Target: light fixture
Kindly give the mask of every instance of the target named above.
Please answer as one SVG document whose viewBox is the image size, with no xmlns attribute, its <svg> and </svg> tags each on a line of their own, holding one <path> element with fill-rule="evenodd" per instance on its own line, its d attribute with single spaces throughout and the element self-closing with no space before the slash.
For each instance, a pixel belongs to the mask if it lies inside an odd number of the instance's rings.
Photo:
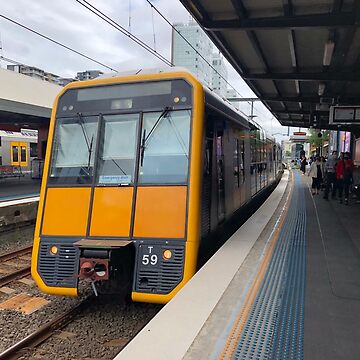
<svg viewBox="0 0 360 360">
<path fill-rule="evenodd" d="M 165 251 L 164 249 L 163 256 L 164 260 L 170 260 L 172 256 L 172 254 L 171 250 L 167 249 Z"/>
<path fill-rule="evenodd" d="M 324 94 L 325 88 L 326 87 L 325 83 L 321 83 L 323 82 L 319 83 L 318 90 L 318 95 L 321 96 Z"/>
<path fill-rule="evenodd" d="M 52 247 L 51 245 L 50 252 L 52 255 L 56 255 L 58 252 L 58 247 L 54 245 Z"/>
<path fill-rule="evenodd" d="M 330 65 L 334 50 L 335 44 L 332 40 L 330 40 L 325 43 L 323 59 L 323 64 L 324 66 L 328 66 Z"/>
</svg>

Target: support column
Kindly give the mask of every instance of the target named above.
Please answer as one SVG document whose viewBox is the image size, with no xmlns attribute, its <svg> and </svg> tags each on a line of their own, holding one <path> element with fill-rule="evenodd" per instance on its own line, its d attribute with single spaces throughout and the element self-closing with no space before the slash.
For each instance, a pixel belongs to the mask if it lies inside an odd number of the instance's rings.
<svg viewBox="0 0 360 360">
<path fill-rule="evenodd" d="M 45 158 L 47 142 L 49 127 L 47 126 L 41 125 L 38 129 L 38 158 L 42 160 L 46 159 Z"/>
</svg>

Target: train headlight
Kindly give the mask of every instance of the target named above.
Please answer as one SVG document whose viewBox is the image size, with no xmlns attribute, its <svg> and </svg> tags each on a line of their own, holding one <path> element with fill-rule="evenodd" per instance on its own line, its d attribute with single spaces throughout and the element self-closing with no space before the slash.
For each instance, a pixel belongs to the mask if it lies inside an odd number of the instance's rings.
<svg viewBox="0 0 360 360">
<path fill-rule="evenodd" d="M 54 245 L 52 247 L 51 245 L 50 252 L 52 255 L 56 255 L 58 252 L 58 247 Z"/>
<path fill-rule="evenodd" d="M 169 249 L 163 251 L 163 256 L 164 260 L 170 260 L 172 256 L 172 254 L 171 250 L 167 250 Z"/>
</svg>

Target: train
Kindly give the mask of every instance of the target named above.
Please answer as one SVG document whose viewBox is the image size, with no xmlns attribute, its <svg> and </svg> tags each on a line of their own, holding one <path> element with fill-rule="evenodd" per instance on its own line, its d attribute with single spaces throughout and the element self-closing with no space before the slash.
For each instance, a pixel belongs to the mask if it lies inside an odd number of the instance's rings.
<svg viewBox="0 0 360 360">
<path fill-rule="evenodd" d="M 0 175 L 8 173 L 10 167 L 17 167 L 24 172 L 30 172 L 31 161 L 36 158 L 38 154 L 37 150 L 37 137 L 38 139 L 37 130 L 23 129 L 19 132 L 4 130 L 0 130 Z"/>
<path fill-rule="evenodd" d="M 49 294 L 77 296 L 81 282 L 89 282 L 95 291 L 115 292 L 125 286 L 132 300 L 137 302 L 166 303 L 188 282 L 197 270 L 201 245 L 207 242 L 213 233 L 278 180 L 282 175 L 281 151 L 279 144 L 254 122 L 249 121 L 234 107 L 200 82 L 194 75 L 182 69 L 172 69 L 111 76 L 68 84 L 56 98 L 51 116 L 46 157 L 35 231 L 32 258 L 32 275 L 41 291 Z"/>
</svg>

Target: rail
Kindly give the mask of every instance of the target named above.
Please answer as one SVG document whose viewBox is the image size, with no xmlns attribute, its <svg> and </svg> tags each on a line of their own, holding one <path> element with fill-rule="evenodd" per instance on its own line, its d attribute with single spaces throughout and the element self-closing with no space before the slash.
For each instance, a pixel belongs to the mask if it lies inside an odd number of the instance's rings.
<svg viewBox="0 0 360 360">
<path fill-rule="evenodd" d="M 31 267 L 29 266 L 15 271 L 11 273 L 0 278 L 0 287 L 2 287 L 6 285 L 15 280 L 22 278 L 31 274 Z"/>
<path fill-rule="evenodd" d="M 15 250 L 16 251 L 13 251 L 9 252 L 2 255 L 0 255 L 0 262 L 3 262 L 14 258 L 28 254 L 30 254 L 32 251 L 32 245 Z"/>
<path fill-rule="evenodd" d="M 42 343 L 53 335 L 57 331 L 61 329 L 71 322 L 74 317 L 80 312 L 84 310 L 86 306 L 90 304 L 94 297 L 95 296 L 91 295 L 81 302 L 54 319 L 48 322 L 41 327 L 0 354 L 0 360 L 7 360 L 16 358 L 20 356 L 23 351 L 30 348 L 34 348 Z"/>
<path fill-rule="evenodd" d="M 21 269 L 16 270 L 2 277 L 0 277 L 0 287 L 4 286 L 17 279 L 30 275 L 31 271 L 31 268 L 32 267 L 28 266 Z M 3 263 L 7 261 L 27 254 L 31 254 L 32 250 L 32 246 L 28 246 L 2 255 L 0 255 L 0 263 Z"/>
</svg>

